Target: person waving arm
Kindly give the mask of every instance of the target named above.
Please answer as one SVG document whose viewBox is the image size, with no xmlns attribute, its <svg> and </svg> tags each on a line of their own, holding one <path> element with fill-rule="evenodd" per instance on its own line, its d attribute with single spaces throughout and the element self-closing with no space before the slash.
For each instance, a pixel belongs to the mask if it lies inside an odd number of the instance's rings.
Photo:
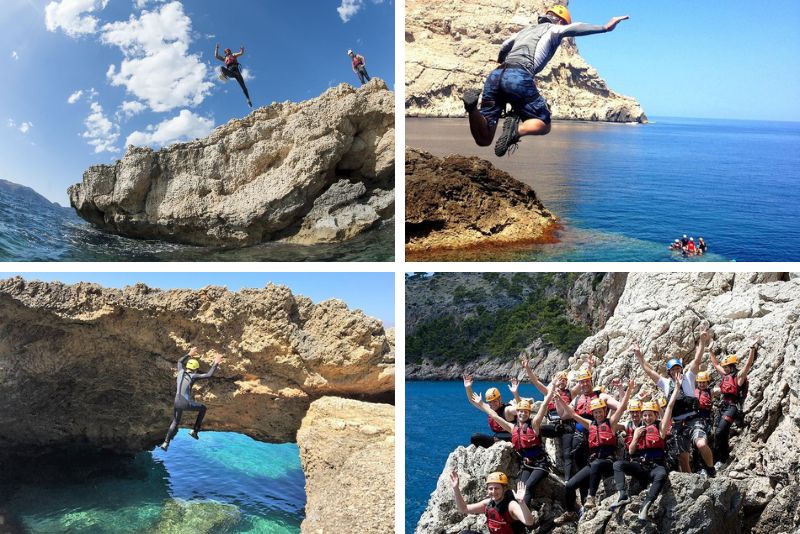
<svg viewBox="0 0 800 534">
<path fill-rule="evenodd" d="M 632 350 L 637 360 L 647 376 L 657 385 L 662 377 L 656 370 L 645 361 L 638 342 L 634 342 L 631 346 L 630 350 Z"/>
<path fill-rule="evenodd" d="M 698 372 L 702 357 L 705 351 L 705 348 L 710 338 L 710 335 L 707 329 L 701 331 L 698 344 L 696 348 L 695 356 L 688 369 L 692 374 L 696 376 Z"/>
<path fill-rule="evenodd" d="M 667 405 L 664 410 L 659 431 L 662 439 L 666 440 L 669 431 L 672 425 L 672 412 L 678 395 L 681 388 L 679 387 L 675 387 Z M 678 378 L 678 383 L 682 383 L 683 373 L 679 373 Z"/>
<path fill-rule="evenodd" d="M 713 366 L 720 376 L 725 376 L 726 374 L 725 370 L 720 364 L 715 354 L 716 342 L 712 341 L 709 347 L 709 354 L 712 366 Z"/>
<path fill-rule="evenodd" d="M 479 514 L 484 512 L 485 508 L 489 501 L 489 499 L 485 499 L 477 503 L 471 504 L 468 505 L 465 501 L 459 486 L 459 477 L 457 472 L 453 471 L 450 476 L 451 482 L 453 488 L 456 507 L 461 514 Z"/>
<path fill-rule="evenodd" d="M 493 419 L 506 431 L 510 433 L 513 432 L 514 426 L 513 424 L 507 421 L 496 413 L 488 404 L 482 401 L 482 397 L 480 393 L 473 393 L 472 401 L 471 404 L 488 415 Z"/>
<path fill-rule="evenodd" d="M 532 526 L 534 522 L 534 519 L 525 501 L 525 496 L 526 490 L 524 482 L 518 480 L 517 489 L 513 493 L 515 500 L 509 504 L 509 511 L 513 518 L 521 522 L 527 526 Z"/>
<path fill-rule="evenodd" d="M 557 406 L 561 406 L 572 419 L 579 423 L 586 428 L 591 427 L 592 421 L 577 414 L 571 405 L 564 402 L 560 395 L 554 395 L 552 398 L 556 403 Z"/>
<path fill-rule="evenodd" d="M 545 394 L 547 393 L 547 388 L 539 379 L 535 372 L 531 369 L 530 364 L 530 359 L 526 358 L 524 353 L 520 353 L 519 359 L 522 367 L 525 370 L 529 380 L 537 389 L 540 393 Z"/>
<path fill-rule="evenodd" d="M 750 349 L 748 359 L 743 370 L 739 373 L 737 373 L 737 382 L 740 387 L 743 386 L 751 369 L 755 359 L 757 351 L 762 341 L 759 337 L 753 344 Z"/>
<path fill-rule="evenodd" d="M 609 419 L 612 428 L 616 428 L 620 419 L 624 413 L 634 389 L 635 383 L 633 379 L 630 379 L 627 387 L 625 391 L 625 394 L 618 409 L 616 409 Z"/>
<path fill-rule="evenodd" d="M 555 391 L 555 386 L 552 382 L 547 389 L 547 393 L 545 397 L 541 403 L 538 411 L 536 415 L 532 420 L 531 425 L 536 433 L 538 433 L 541 424 L 547 412 L 548 408 L 547 409 L 548 404 L 552 399 L 554 395 Z"/>
<path fill-rule="evenodd" d="M 583 36 L 601 33 L 605 33 L 613 31 L 620 22 L 628 19 L 631 17 L 627 16 L 622 16 L 614 17 L 608 21 L 605 25 L 596 25 L 578 22 L 556 27 L 556 31 L 564 37 L 570 37 Z"/>
</svg>

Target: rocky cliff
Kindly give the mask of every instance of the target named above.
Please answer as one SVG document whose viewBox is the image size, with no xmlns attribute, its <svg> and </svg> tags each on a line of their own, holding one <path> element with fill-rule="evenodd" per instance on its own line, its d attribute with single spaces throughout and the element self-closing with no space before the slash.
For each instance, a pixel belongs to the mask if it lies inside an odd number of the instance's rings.
<svg viewBox="0 0 800 534">
<path fill-rule="evenodd" d="M 344 241 L 394 216 L 394 95 L 381 80 L 375 79 L 358 89 L 345 84 L 330 89 L 315 99 L 298 103 L 274 103 L 215 129 L 208 137 L 190 142 L 174 144 L 158 151 L 130 146 L 125 156 L 114 165 L 94 165 L 84 173 L 82 182 L 69 187 L 70 202 L 80 216 L 103 230 L 130 237 L 158 239 L 192 244 L 232 247 L 279 240 L 303 244 Z"/>
<path fill-rule="evenodd" d="M 486 75 L 497 66 L 496 60 L 502 42 L 523 28 L 537 21 L 537 15 L 543 15 L 552 2 L 543 0 L 520 1 L 484 0 L 454 3 L 444 0 L 407 0 L 406 6 L 405 46 L 406 54 L 406 114 L 412 116 L 445 117 L 464 117 L 464 109 L 460 97 L 467 88 L 481 89 Z M 560 48 L 543 71 L 537 75 L 537 85 L 551 107 L 553 118 L 560 119 L 624 122 L 648 122 L 641 106 L 632 98 L 615 93 L 598 74 L 579 54 L 573 38 L 563 40 Z M 575 12 L 572 20 L 579 20 L 580 14 Z M 604 24 L 605 20 L 585 22 Z M 623 26 L 614 31 L 626 31 Z M 604 38 L 599 35 L 585 38 Z"/>
<path fill-rule="evenodd" d="M 551 242 L 558 224 L 556 219 L 544 206 L 531 188 L 481 158 L 453 155 L 442 159 L 420 150 L 408 148 L 406 152 L 406 254 L 408 260 L 426 260 L 431 252 L 442 250 L 467 250 L 473 248 L 520 246 L 534 243 Z"/>
<path fill-rule="evenodd" d="M 309 534 L 334 534 L 339 532 L 382 533 L 394 531 L 394 462 L 395 452 L 394 429 L 394 407 L 386 404 L 367 403 L 346 399 L 326 397 L 312 403 L 298 433 L 298 444 L 300 448 L 308 498 L 302 532 Z"/>
<path fill-rule="evenodd" d="M 557 371 L 567 367 L 572 351 L 554 345 L 555 320 L 561 319 L 561 325 L 576 325 L 575 332 L 584 332 L 575 342 L 575 347 L 587 336 L 603 327 L 613 312 L 624 287 L 627 273 L 435 273 L 431 275 L 410 275 L 406 277 L 406 325 L 407 337 L 406 378 L 416 380 L 460 380 L 463 373 L 468 370 L 479 380 L 504 380 L 522 373 L 513 351 L 499 355 L 483 353 L 486 347 L 476 340 L 504 328 L 507 322 L 525 331 L 527 337 L 520 340 L 519 350 L 524 348 L 534 355 L 534 370 L 543 377 L 551 376 Z M 560 316 L 537 324 L 527 331 L 523 323 L 530 315 L 530 305 L 523 311 L 527 299 L 561 302 Z M 452 357 L 447 356 L 450 339 L 442 336 L 440 332 L 431 331 L 431 327 L 449 320 L 454 323 L 445 327 L 457 337 L 464 338 L 469 351 L 455 350 Z M 425 346 L 415 342 L 417 337 L 430 337 L 435 350 L 427 352 L 420 349 Z M 466 322 L 470 325 L 462 331 L 456 326 Z M 478 322 L 482 315 L 486 320 Z"/>
<path fill-rule="evenodd" d="M 800 367 L 798 363 L 800 340 L 800 275 L 775 273 L 631 273 L 612 316 L 601 330 L 586 339 L 576 351 L 579 355 L 593 350 L 598 358 L 594 382 L 607 385 L 613 377 L 633 376 L 638 382 L 650 384 L 627 349 L 635 341 L 640 343 L 650 364 L 662 371 L 667 357 L 691 357 L 701 328 L 710 328 L 721 353 L 745 355 L 753 339 L 760 337 L 764 340 L 750 375 L 750 393 L 745 403 L 745 426 L 732 430 L 732 460 L 713 481 L 694 475 L 674 473 L 651 511 L 652 521 L 637 523 L 634 516 L 640 502 L 638 495 L 623 512 L 610 513 L 607 500 L 584 517 L 581 522 L 552 530 L 552 520 L 561 510 L 560 500 L 548 496 L 548 489 L 534 505 L 537 516 L 536 532 L 579 533 L 618 533 L 622 532 L 788 533 L 800 530 L 800 509 L 794 496 L 800 481 L 800 451 L 795 445 L 800 439 Z M 473 448 L 460 448 L 453 452 L 416 532 L 453 532 L 477 521 L 476 517 L 466 521 L 453 515 L 449 487 L 444 485 L 448 468 L 458 468 L 471 500 L 477 500 L 482 494 L 480 478 L 496 467 L 508 469 L 513 476 L 518 469 L 507 445 L 502 444 L 480 453 Z M 610 493 L 600 489 L 601 501 Z"/>
<path fill-rule="evenodd" d="M 201 349 L 201 369 L 207 369 L 212 359 L 208 352 L 214 350 L 226 356 L 215 376 L 196 385 L 197 398 L 209 407 L 204 426 L 209 429 L 240 432 L 269 443 L 293 441 L 312 400 L 329 395 L 392 402 L 394 387 L 394 348 L 380 321 L 349 309 L 342 301 L 330 300 L 316 304 L 280 285 L 232 292 L 221 287 L 162 291 L 139 284 L 120 290 L 84 283 L 69 286 L 58 283 L 28 282 L 19 277 L 0 281 L 0 395 L 5 407 L 0 413 L 0 457 L 95 450 L 130 453 L 151 449 L 162 441 L 172 415 L 176 362 L 191 344 Z"/>
</svg>

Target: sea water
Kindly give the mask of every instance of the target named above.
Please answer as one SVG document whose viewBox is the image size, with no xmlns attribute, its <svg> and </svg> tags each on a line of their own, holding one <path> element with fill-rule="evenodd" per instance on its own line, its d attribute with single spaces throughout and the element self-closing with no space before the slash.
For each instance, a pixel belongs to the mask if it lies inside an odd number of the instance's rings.
<svg viewBox="0 0 800 534">
<path fill-rule="evenodd" d="M 132 458 L 114 458 L 77 463 L 73 462 L 36 467 L 21 481 L 0 481 L 0 508 L 28 531 L 34 533 L 163 533 L 184 534 L 234 533 L 299 534 L 305 506 L 304 480 L 297 444 L 265 444 L 240 434 L 221 432 L 203 432 L 197 442 L 183 428 L 172 442 L 169 451 L 142 452 Z"/>
<path fill-rule="evenodd" d="M 491 147 L 477 147 L 470 136 L 467 119 L 410 119 L 406 119 L 406 144 L 441 156 L 452 154 L 482 157 L 533 188 L 546 207 L 564 221 L 559 244 L 534 246 L 526 250 L 496 253 L 443 254 L 442 260 L 559 261 L 800 261 L 800 123 L 666 118 L 656 118 L 646 125 L 555 121 L 549 136 L 523 138 L 516 153 L 498 159 Z M 709 257 L 684 258 L 667 250 L 667 245 L 684 234 L 697 239 L 702 236 L 709 245 Z"/>
<path fill-rule="evenodd" d="M 453 381 L 406 381 L 406 453 L 405 457 L 406 493 L 406 533 L 413 533 L 442 472 L 449 454 L 458 446 L 469 446 L 471 434 L 478 433 L 491 434 L 486 415 L 476 409 L 467 401 L 463 382 Z M 482 394 L 490 387 L 498 387 L 506 403 L 513 397 L 506 382 L 474 382 L 473 390 Z M 529 383 L 520 384 L 519 394 L 523 397 L 541 400 L 544 396 Z"/>
</svg>

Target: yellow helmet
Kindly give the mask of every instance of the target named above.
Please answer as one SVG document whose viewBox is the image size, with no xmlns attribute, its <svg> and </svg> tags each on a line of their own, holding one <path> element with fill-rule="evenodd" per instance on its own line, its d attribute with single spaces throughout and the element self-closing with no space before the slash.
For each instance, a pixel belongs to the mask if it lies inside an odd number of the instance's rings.
<svg viewBox="0 0 800 534">
<path fill-rule="evenodd" d="M 660 397 L 659 397 L 657 401 L 658 405 L 662 408 L 665 408 L 667 405 L 667 399 L 662 396 Z"/>
<path fill-rule="evenodd" d="M 709 382 L 710 380 L 710 376 L 708 372 L 706 371 L 702 371 L 700 372 L 699 372 L 696 378 L 697 383 L 698 382 Z"/>
<path fill-rule="evenodd" d="M 568 375 L 567 371 L 561 371 L 557 373 L 555 377 L 556 380 L 568 379 Z"/>
<path fill-rule="evenodd" d="M 531 402 L 523 399 L 524 400 L 522 400 L 516 404 L 516 410 L 518 411 L 522 410 L 526 410 L 530 412 L 532 408 Z"/>
<path fill-rule="evenodd" d="M 587 380 L 587 379 L 591 380 L 592 376 L 590 371 L 588 369 L 584 368 L 578 371 L 576 378 L 576 380 L 580 382 L 580 381 Z"/>
<path fill-rule="evenodd" d="M 738 358 L 736 354 L 732 354 L 727 356 L 721 361 L 721 365 L 723 366 L 732 365 L 736 365 L 738 362 Z"/>
<path fill-rule="evenodd" d="M 653 401 L 649 402 L 646 402 L 642 403 L 641 408 L 641 412 L 650 411 L 657 413 L 659 412 L 659 404 L 656 402 L 651 402 Z"/>
<path fill-rule="evenodd" d="M 490 402 L 495 400 L 501 398 L 501 396 L 500 392 L 497 388 L 491 387 L 493 388 L 488 389 L 485 394 L 486 400 Z"/>
<path fill-rule="evenodd" d="M 571 22 L 571 16 L 568 10 L 565 6 L 559 5 L 555 5 L 548 9 L 546 13 L 552 13 L 557 16 L 563 20 L 568 24 L 572 23 Z"/>
<path fill-rule="evenodd" d="M 642 410 L 642 406 L 640 401 L 636 399 L 633 399 L 629 401 L 627 410 L 631 412 L 636 411 L 640 411 Z"/>
<path fill-rule="evenodd" d="M 487 475 L 486 484 L 495 483 L 504 485 L 508 485 L 508 478 L 505 473 L 501 472 L 494 472 Z"/>
<path fill-rule="evenodd" d="M 199 362 L 196 358 L 193 358 L 189 359 L 186 365 L 186 369 L 193 371 L 199 369 Z"/>
<path fill-rule="evenodd" d="M 591 411 L 607 407 L 606 403 L 603 399 L 599 398 L 593 398 L 590 403 L 590 409 Z"/>
</svg>

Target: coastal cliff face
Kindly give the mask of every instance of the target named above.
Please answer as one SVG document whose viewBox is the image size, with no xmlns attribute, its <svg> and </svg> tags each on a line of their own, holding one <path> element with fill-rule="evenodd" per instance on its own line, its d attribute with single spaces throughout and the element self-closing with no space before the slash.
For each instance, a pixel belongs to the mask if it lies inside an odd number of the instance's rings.
<svg viewBox="0 0 800 534">
<path fill-rule="evenodd" d="M 192 344 L 200 349 L 201 370 L 207 370 L 214 358 L 207 352 L 216 350 L 226 356 L 212 379 L 198 381 L 194 396 L 209 407 L 204 428 L 243 433 L 265 442 L 292 442 L 312 401 L 328 395 L 392 402 L 394 387 L 394 336 L 387 336 L 380 321 L 348 308 L 342 301 L 330 300 L 316 304 L 281 285 L 233 292 L 221 287 L 162 291 L 139 284 L 119 290 L 86 283 L 71 285 L 27 281 L 15 278 L 0 281 L 0 394 L 5 406 L 0 413 L 0 458 L 93 450 L 132 453 L 150 449 L 162 442 L 172 415 L 177 360 Z"/>
<path fill-rule="evenodd" d="M 544 206 L 530 187 L 495 167 L 489 162 L 476 157 L 469 158 L 456 155 L 440 158 L 420 150 L 408 148 L 406 152 L 406 252 L 410 259 L 426 259 L 425 254 L 433 251 L 468 249 L 479 247 L 503 247 L 545 242 L 552 239 L 550 235 L 557 227 L 557 220 Z"/>
<path fill-rule="evenodd" d="M 460 97 L 466 89 L 481 89 L 486 75 L 497 66 L 496 60 L 502 42 L 526 26 L 536 23 L 538 15 L 543 15 L 552 2 L 541 0 L 507 2 L 500 0 L 484 0 L 454 3 L 444 0 L 407 0 L 406 7 L 405 48 L 406 52 L 406 114 L 410 116 L 441 117 L 464 117 L 464 109 Z M 573 38 L 563 40 L 559 49 L 544 70 L 537 75 L 537 86 L 549 103 L 554 119 L 563 119 L 620 122 L 648 122 L 644 112 L 635 99 L 615 93 L 598 74 L 579 54 Z M 602 24 L 607 21 L 586 21 Z"/>
<path fill-rule="evenodd" d="M 575 354 L 596 353 L 595 384 L 609 385 L 613 377 L 634 377 L 638 383 L 652 385 L 628 350 L 632 342 L 639 342 L 648 362 L 662 373 L 667 357 L 692 358 L 700 330 L 710 328 L 719 354 L 737 354 L 743 360 L 754 338 L 764 338 L 750 374 L 750 392 L 744 404 L 745 426 L 734 426 L 731 436 L 732 461 L 719 471 L 717 479 L 707 479 L 695 474 L 671 473 L 661 496 L 655 502 L 649 522 L 637 523 L 635 517 L 641 500 L 638 494 L 622 513 L 608 511 L 613 488 L 600 489 L 598 508 L 587 513 L 579 523 L 553 528 L 552 519 L 562 512 L 560 499 L 551 497 L 553 490 L 545 486 L 542 495 L 534 500 L 537 530 L 560 533 L 683 532 L 703 532 L 715 534 L 796 532 L 800 525 L 800 509 L 795 494 L 800 481 L 800 450 L 795 445 L 800 439 L 800 327 L 800 275 L 785 273 L 629 273 L 620 300 L 603 328 L 583 341 Z M 452 453 L 416 532 L 455 532 L 481 521 L 476 515 L 466 519 L 453 513 L 452 491 L 447 484 L 448 469 L 460 471 L 468 502 L 482 498 L 482 477 L 496 468 L 506 469 L 514 477 L 519 468 L 509 446 L 501 443 L 488 451 L 460 447 Z M 719 386 L 719 378 L 712 369 L 713 385 Z M 577 357 L 572 357 L 572 369 L 578 368 Z M 562 484 L 551 477 L 548 485 Z M 707 358 L 700 368 L 709 368 Z"/>
<path fill-rule="evenodd" d="M 414 275 L 406 277 L 406 330 L 413 343 L 407 343 L 406 378 L 410 380 L 460 380 L 464 372 L 469 371 L 479 380 L 504 380 L 522 373 L 515 352 L 499 355 L 456 352 L 459 357 L 444 357 L 415 350 L 414 335 L 428 336 L 427 330 L 431 325 L 451 318 L 457 322 L 475 320 L 482 314 L 488 314 L 484 328 L 495 330 L 507 321 L 520 322 L 514 313 L 530 297 L 563 300 L 562 319 L 582 328 L 583 336 L 577 340 L 576 346 L 587 336 L 603 327 L 613 312 L 625 285 L 626 273 L 436 273 L 432 276 Z M 568 366 L 572 352 L 556 346 L 542 336 L 553 327 L 551 323 L 542 323 L 532 330 L 518 349 L 526 348 L 533 356 L 533 367 L 539 376 L 548 377 Z M 432 343 L 441 347 L 442 338 L 435 333 L 431 333 L 437 340 Z M 511 313 L 507 319 L 502 314 L 503 310 Z M 477 347 L 468 341 L 471 348 Z"/>
<path fill-rule="evenodd" d="M 375 79 L 358 89 L 342 83 L 314 99 L 298 103 L 275 103 L 215 129 L 208 137 L 190 142 L 174 144 L 158 151 L 130 146 L 125 156 L 114 165 L 94 165 L 84 173 L 82 182 L 69 187 L 70 203 L 80 216 L 105 231 L 130 237 L 156 239 L 199 245 L 238 247 L 278 240 L 301 244 L 344 241 L 394 216 L 394 95 L 382 80 Z"/>
</svg>

